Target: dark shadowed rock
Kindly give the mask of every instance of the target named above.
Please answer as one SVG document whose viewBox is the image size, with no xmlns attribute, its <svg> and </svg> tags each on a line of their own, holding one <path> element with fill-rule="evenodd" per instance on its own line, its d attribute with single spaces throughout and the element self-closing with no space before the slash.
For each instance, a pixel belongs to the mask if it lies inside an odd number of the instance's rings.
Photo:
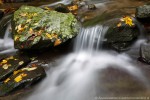
<svg viewBox="0 0 150 100">
<path fill-rule="evenodd" d="M 4 80 L 5 79 L 12 73 L 14 73 L 12 72 L 26 65 L 30 62 L 30 58 L 26 56 L 22 55 L 23 56 L 16 55 L 14 56 L 10 56 L 0 61 L 0 80 Z"/>
<path fill-rule="evenodd" d="M 128 17 L 124 17 L 120 19 L 117 19 L 111 20 L 106 23 L 107 26 L 110 26 L 105 36 L 104 46 L 108 47 L 106 48 L 111 48 L 117 50 L 117 51 L 121 51 L 128 50 L 131 45 L 137 40 L 138 36 L 140 36 L 140 31 L 138 27 L 133 18 Z"/>
<path fill-rule="evenodd" d="M 136 16 L 139 20 L 143 22 L 148 22 L 146 21 L 150 22 L 149 17 L 150 19 L 150 5 L 146 5 L 142 6 L 139 6 L 136 10 Z"/>
<path fill-rule="evenodd" d="M 0 96 L 3 96 L 13 91 L 29 86 L 36 83 L 42 79 L 46 76 L 46 74 L 44 70 L 41 66 L 38 66 L 34 64 L 32 64 L 28 66 L 19 70 L 14 71 L 13 75 L 12 75 L 5 80 L 3 82 L 0 86 Z"/>
<path fill-rule="evenodd" d="M 14 13 L 14 19 L 13 17 L 12 27 L 14 36 L 14 42 L 15 48 L 20 49 L 39 49 L 49 47 L 53 47 L 61 44 L 65 42 L 70 39 L 74 38 L 78 33 L 78 24 L 77 20 L 73 14 L 71 13 L 62 13 L 55 11 L 44 10 L 40 8 L 36 7 L 28 6 L 22 6 L 21 8 Z"/>
<path fill-rule="evenodd" d="M 146 63 L 150 64 L 150 44 L 142 44 L 140 48 L 140 56 L 139 60 Z"/>
<path fill-rule="evenodd" d="M 70 12 L 67 6 L 63 4 L 59 4 L 55 6 L 54 10 L 60 12 L 65 13 L 69 13 Z"/>
</svg>

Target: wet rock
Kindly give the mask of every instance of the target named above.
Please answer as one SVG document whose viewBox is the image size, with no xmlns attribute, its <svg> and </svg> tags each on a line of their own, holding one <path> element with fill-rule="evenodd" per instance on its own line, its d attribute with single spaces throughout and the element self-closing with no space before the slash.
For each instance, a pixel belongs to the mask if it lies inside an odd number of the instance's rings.
<svg viewBox="0 0 150 100">
<path fill-rule="evenodd" d="M 30 64 L 32 65 L 29 65 L 26 67 L 19 70 L 14 71 L 13 75 L 12 75 L 5 80 L 3 82 L 0 86 L 0 96 L 3 96 L 11 92 L 22 88 L 27 87 L 36 83 L 42 79 L 46 76 L 46 74 L 44 70 L 41 66 L 38 66 L 34 64 Z"/>
<path fill-rule="evenodd" d="M 140 36 L 140 31 L 133 18 L 129 17 L 124 17 L 120 19 L 115 19 L 107 22 L 106 25 L 109 26 L 110 26 L 105 36 L 104 46 L 108 48 L 110 48 L 120 52 L 121 51 L 128 50 L 133 43 L 137 40 L 138 36 Z"/>
<path fill-rule="evenodd" d="M 14 36 L 14 42 L 15 48 L 20 49 L 39 49 L 49 47 L 54 47 L 61 44 L 74 37 L 78 34 L 78 24 L 77 20 L 73 14 L 69 13 L 62 13 L 54 11 L 44 10 L 40 8 L 36 7 L 28 6 L 22 6 L 21 8 L 14 13 L 14 17 L 12 23 L 12 27 Z"/>
<path fill-rule="evenodd" d="M 63 4 L 59 4 L 55 6 L 55 10 L 59 12 L 65 13 L 69 13 L 70 12 L 67 6 Z"/>
<path fill-rule="evenodd" d="M 149 17 L 150 19 L 150 5 L 146 5 L 142 6 L 139 6 L 136 10 L 136 16 L 139 20 L 143 22 L 148 22 L 146 21 L 150 22 Z"/>
<path fill-rule="evenodd" d="M 97 7 L 93 4 L 89 4 L 91 5 L 88 5 L 88 9 L 91 10 L 95 10 L 96 8 Z"/>
<path fill-rule="evenodd" d="M 5 79 L 12 73 L 14 73 L 12 72 L 26 65 L 30 62 L 30 58 L 24 55 L 20 56 L 21 55 L 13 55 L 15 56 L 10 56 L 6 58 L 1 60 L 0 63 L 0 80 L 4 80 Z"/>
<path fill-rule="evenodd" d="M 140 56 L 139 60 L 146 63 L 150 64 L 150 44 L 142 44 L 140 48 Z"/>
</svg>

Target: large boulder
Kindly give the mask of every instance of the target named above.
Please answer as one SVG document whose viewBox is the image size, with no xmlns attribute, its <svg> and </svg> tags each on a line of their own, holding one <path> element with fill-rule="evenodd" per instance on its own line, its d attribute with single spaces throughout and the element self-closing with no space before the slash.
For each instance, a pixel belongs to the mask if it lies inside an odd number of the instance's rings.
<svg viewBox="0 0 150 100">
<path fill-rule="evenodd" d="M 120 18 L 118 18 L 110 20 L 104 24 L 110 27 L 109 28 L 106 34 L 105 33 L 104 41 L 105 39 L 104 44 L 104 46 L 108 48 L 110 48 L 116 50 L 120 52 L 121 51 L 128 50 L 131 45 L 135 42 L 140 34 L 140 29 L 139 29 L 137 24 L 133 18 L 128 16 Z"/>
<path fill-rule="evenodd" d="M 12 56 L 6 57 L 6 58 L 1 60 L 0 63 L 0 81 L 6 79 L 9 75 L 13 73 L 13 71 L 14 71 L 26 65 L 30 62 L 30 58 L 26 56 L 22 55 L 24 56 L 17 55 Z"/>
<path fill-rule="evenodd" d="M 31 64 L 26 67 L 15 71 L 14 71 L 12 75 L 5 80 L 4 80 L 0 86 L 0 96 L 3 96 L 13 91 L 29 86 L 36 83 L 42 79 L 46 76 L 46 74 L 44 70 L 41 66 L 38 66 L 34 64 Z"/>
<path fill-rule="evenodd" d="M 79 28 L 77 20 L 73 14 L 71 13 L 63 13 L 51 10 L 45 10 L 41 8 L 29 6 L 22 6 L 21 8 L 14 13 L 14 16 L 12 22 L 13 35 L 14 41 L 14 45 L 16 49 L 39 49 L 49 47 L 53 47 L 61 44 L 74 37 L 78 34 L 78 28 Z"/>
</svg>

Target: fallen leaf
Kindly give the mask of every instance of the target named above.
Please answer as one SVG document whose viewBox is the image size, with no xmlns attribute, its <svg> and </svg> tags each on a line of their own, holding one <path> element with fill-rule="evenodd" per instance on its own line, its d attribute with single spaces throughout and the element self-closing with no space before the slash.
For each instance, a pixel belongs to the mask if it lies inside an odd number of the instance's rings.
<svg viewBox="0 0 150 100">
<path fill-rule="evenodd" d="M 121 18 L 120 21 L 125 22 L 126 25 L 133 26 L 134 24 L 132 18 L 128 16 Z"/>
<path fill-rule="evenodd" d="M 16 70 L 18 71 L 15 71 L 14 70 L 13 75 L 15 75 L 19 73 L 23 71 L 21 70 Z"/>
<path fill-rule="evenodd" d="M 15 82 L 19 82 L 22 81 L 23 77 L 26 77 L 28 75 L 23 73 L 21 74 L 14 79 Z"/>
<path fill-rule="evenodd" d="M 19 64 L 19 65 L 23 65 L 24 63 L 24 61 L 20 61 Z"/>
<path fill-rule="evenodd" d="M 7 60 L 2 60 L 1 64 L 2 63 L 3 64 L 7 63 Z"/>
<path fill-rule="evenodd" d="M 46 33 L 46 36 L 50 39 L 52 39 L 52 36 L 48 33 Z"/>
<path fill-rule="evenodd" d="M 29 67 L 21 69 L 24 71 L 26 70 L 27 71 L 31 71 L 37 69 L 37 67 L 34 67 L 30 68 Z"/>
<path fill-rule="evenodd" d="M 9 66 L 10 68 L 11 64 L 5 64 L 1 67 L 3 67 L 3 69 L 6 69 L 4 70 L 8 69 Z"/>
<path fill-rule="evenodd" d="M 10 78 L 6 78 L 8 79 L 4 80 L 4 83 L 6 83 L 10 81 Z"/>
<path fill-rule="evenodd" d="M 121 25 L 121 23 L 119 23 L 118 22 L 117 27 L 120 27 Z"/>
<path fill-rule="evenodd" d="M 57 39 L 54 44 L 54 46 L 56 46 L 62 43 L 60 39 Z"/>
</svg>

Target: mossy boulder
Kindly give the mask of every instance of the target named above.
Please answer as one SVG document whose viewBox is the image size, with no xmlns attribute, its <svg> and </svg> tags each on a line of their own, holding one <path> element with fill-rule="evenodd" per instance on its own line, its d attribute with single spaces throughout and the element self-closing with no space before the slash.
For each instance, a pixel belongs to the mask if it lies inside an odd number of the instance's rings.
<svg viewBox="0 0 150 100">
<path fill-rule="evenodd" d="M 53 47 L 61 44 L 74 37 L 78 34 L 79 29 L 79 25 L 77 20 L 73 14 L 71 13 L 63 13 L 51 10 L 45 10 L 41 8 L 37 7 L 29 6 L 22 6 L 15 12 L 13 17 L 12 24 L 13 33 L 14 45 L 16 49 L 39 49 L 49 47 Z"/>
</svg>

